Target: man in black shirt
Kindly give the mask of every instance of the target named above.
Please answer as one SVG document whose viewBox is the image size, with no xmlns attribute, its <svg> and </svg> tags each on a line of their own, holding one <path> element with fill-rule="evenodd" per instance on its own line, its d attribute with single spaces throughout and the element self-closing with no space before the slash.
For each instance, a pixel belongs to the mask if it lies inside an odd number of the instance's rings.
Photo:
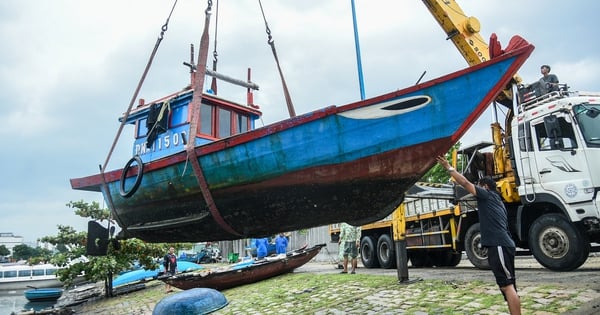
<svg viewBox="0 0 600 315">
<path fill-rule="evenodd" d="M 479 180 L 478 186 L 472 183 L 454 169 L 444 157 L 438 156 L 437 159 L 438 163 L 447 170 L 452 178 L 469 192 L 476 197 L 478 204 L 478 213 L 480 225 L 481 241 L 481 245 L 487 248 L 488 252 L 488 260 L 495 277 L 497 283 L 507 303 L 511 315 L 521 314 L 520 297 L 517 295 L 514 262 L 515 254 L 515 244 L 510 235 L 508 224 L 507 212 L 499 194 L 496 189 L 496 183 L 489 177 L 485 177 Z"/>
<path fill-rule="evenodd" d="M 174 255 L 175 250 L 174 247 L 170 247 L 169 251 L 164 257 L 163 263 L 165 271 L 165 275 L 167 275 L 172 276 L 176 274 L 177 268 L 177 258 L 175 254 Z M 166 287 L 165 289 L 166 293 L 172 292 L 173 291 L 170 285 L 166 283 Z"/>
</svg>

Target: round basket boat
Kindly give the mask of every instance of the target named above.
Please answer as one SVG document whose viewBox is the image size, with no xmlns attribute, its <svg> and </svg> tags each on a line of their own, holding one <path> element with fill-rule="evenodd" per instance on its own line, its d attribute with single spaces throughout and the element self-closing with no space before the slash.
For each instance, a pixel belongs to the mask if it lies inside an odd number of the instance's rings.
<svg viewBox="0 0 600 315">
<path fill-rule="evenodd" d="M 228 301 L 222 293 L 216 290 L 207 288 L 194 288 L 177 293 L 166 297 L 157 303 L 153 311 L 153 315 L 167 315 L 208 314 L 218 310 L 228 305 Z"/>
</svg>

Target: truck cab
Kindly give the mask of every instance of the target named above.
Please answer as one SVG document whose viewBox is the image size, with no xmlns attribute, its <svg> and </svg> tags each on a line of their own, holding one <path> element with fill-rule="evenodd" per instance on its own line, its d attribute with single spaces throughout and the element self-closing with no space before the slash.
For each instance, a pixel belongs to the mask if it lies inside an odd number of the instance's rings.
<svg viewBox="0 0 600 315">
<path fill-rule="evenodd" d="M 517 105 L 517 113 L 510 125 L 512 137 L 508 137 L 512 151 L 511 164 L 516 171 L 515 184 L 520 200 L 516 207 L 516 237 L 520 244 L 526 245 L 541 265 L 554 270 L 570 270 L 575 269 L 585 262 L 589 254 L 591 243 L 600 242 L 600 211 L 598 203 L 600 187 L 600 126 L 600 92 L 569 92 L 566 86 L 560 90 L 538 95 Z M 508 203 L 508 207 L 514 208 L 515 204 Z"/>
</svg>

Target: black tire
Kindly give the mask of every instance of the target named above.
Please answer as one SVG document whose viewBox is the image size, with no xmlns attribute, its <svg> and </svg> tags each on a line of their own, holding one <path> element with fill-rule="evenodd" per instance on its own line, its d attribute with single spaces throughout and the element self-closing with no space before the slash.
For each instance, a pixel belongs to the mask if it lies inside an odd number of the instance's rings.
<svg viewBox="0 0 600 315">
<path fill-rule="evenodd" d="M 568 221 L 566 217 L 560 214 L 553 213 L 543 215 L 534 221 L 530 228 L 528 241 L 532 254 L 540 264 L 549 269 L 555 271 L 570 271 L 578 268 L 587 260 L 590 250 L 590 245 L 588 237 L 579 229 Z"/>
<path fill-rule="evenodd" d="M 462 252 L 456 252 L 447 248 L 446 250 L 443 250 L 430 253 L 430 256 L 435 266 L 444 267 L 453 267 L 457 266 L 460 262 L 462 258 Z"/>
<path fill-rule="evenodd" d="M 471 226 L 467 231 L 465 235 L 465 251 L 470 262 L 477 268 L 485 270 L 489 270 L 490 268 L 488 260 L 487 248 L 481 246 L 481 241 L 480 224 L 476 223 Z"/>
<path fill-rule="evenodd" d="M 445 266 L 452 267 L 454 267 L 461 263 L 462 257 L 462 252 L 457 252 L 449 251 L 449 259 L 447 262 L 449 263 Z"/>
<path fill-rule="evenodd" d="M 386 234 L 384 234 L 379 237 L 377 244 L 377 254 L 379 265 L 383 268 L 387 269 L 391 269 L 396 267 L 396 258 L 394 244 L 390 236 Z"/>
<path fill-rule="evenodd" d="M 362 238 L 360 246 L 360 253 L 362 262 L 365 268 L 375 268 L 379 267 L 379 263 L 377 257 L 377 251 L 375 246 L 375 242 L 372 237 L 366 236 Z"/>
<path fill-rule="evenodd" d="M 120 195 L 124 198 L 128 198 L 132 196 L 138 189 L 142 179 L 143 173 L 143 163 L 139 155 L 136 155 L 130 159 L 125 166 L 122 172 L 120 179 L 120 184 L 119 189 Z M 125 182 L 126 176 L 129 170 L 132 166 L 134 162 L 137 163 L 137 172 L 134 183 L 130 190 L 126 192 L 125 186 Z"/>
<path fill-rule="evenodd" d="M 416 268 L 428 267 L 432 267 L 434 265 L 433 264 L 428 253 L 428 252 L 420 250 L 414 250 L 409 253 L 410 259 L 409 257 L 412 266 Z"/>
</svg>

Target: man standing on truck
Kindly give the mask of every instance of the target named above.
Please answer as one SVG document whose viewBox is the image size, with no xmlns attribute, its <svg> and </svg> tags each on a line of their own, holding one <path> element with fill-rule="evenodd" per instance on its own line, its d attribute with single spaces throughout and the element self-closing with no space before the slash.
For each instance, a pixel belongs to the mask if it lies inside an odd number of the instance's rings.
<svg viewBox="0 0 600 315">
<path fill-rule="evenodd" d="M 560 90 L 559 89 L 559 82 L 558 77 L 554 74 L 550 74 L 551 69 L 549 65 L 542 65 L 540 69 L 542 76 L 540 79 L 540 82 L 543 90 L 547 92 L 556 91 Z"/>
<path fill-rule="evenodd" d="M 353 226 L 343 222 L 340 226 L 340 230 L 339 243 L 343 243 L 345 247 L 339 249 L 343 251 L 343 270 L 341 273 L 345 274 L 348 273 L 348 256 L 352 257 L 351 258 L 351 274 L 355 274 L 357 266 L 358 249 L 360 245 L 361 227 L 359 226 Z"/>
<path fill-rule="evenodd" d="M 483 177 L 479 181 L 477 186 L 472 183 L 454 169 L 444 157 L 438 155 L 437 162 L 448 171 L 450 175 L 459 185 L 463 187 L 477 199 L 481 238 L 481 245 L 487 248 L 489 264 L 492 270 L 498 285 L 507 303 L 511 315 L 521 314 L 520 298 L 517 293 L 516 284 L 514 263 L 516 247 L 514 242 L 511 237 L 508 226 L 507 211 L 497 190 L 495 181 L 489 177 Z"/>
</svg>

